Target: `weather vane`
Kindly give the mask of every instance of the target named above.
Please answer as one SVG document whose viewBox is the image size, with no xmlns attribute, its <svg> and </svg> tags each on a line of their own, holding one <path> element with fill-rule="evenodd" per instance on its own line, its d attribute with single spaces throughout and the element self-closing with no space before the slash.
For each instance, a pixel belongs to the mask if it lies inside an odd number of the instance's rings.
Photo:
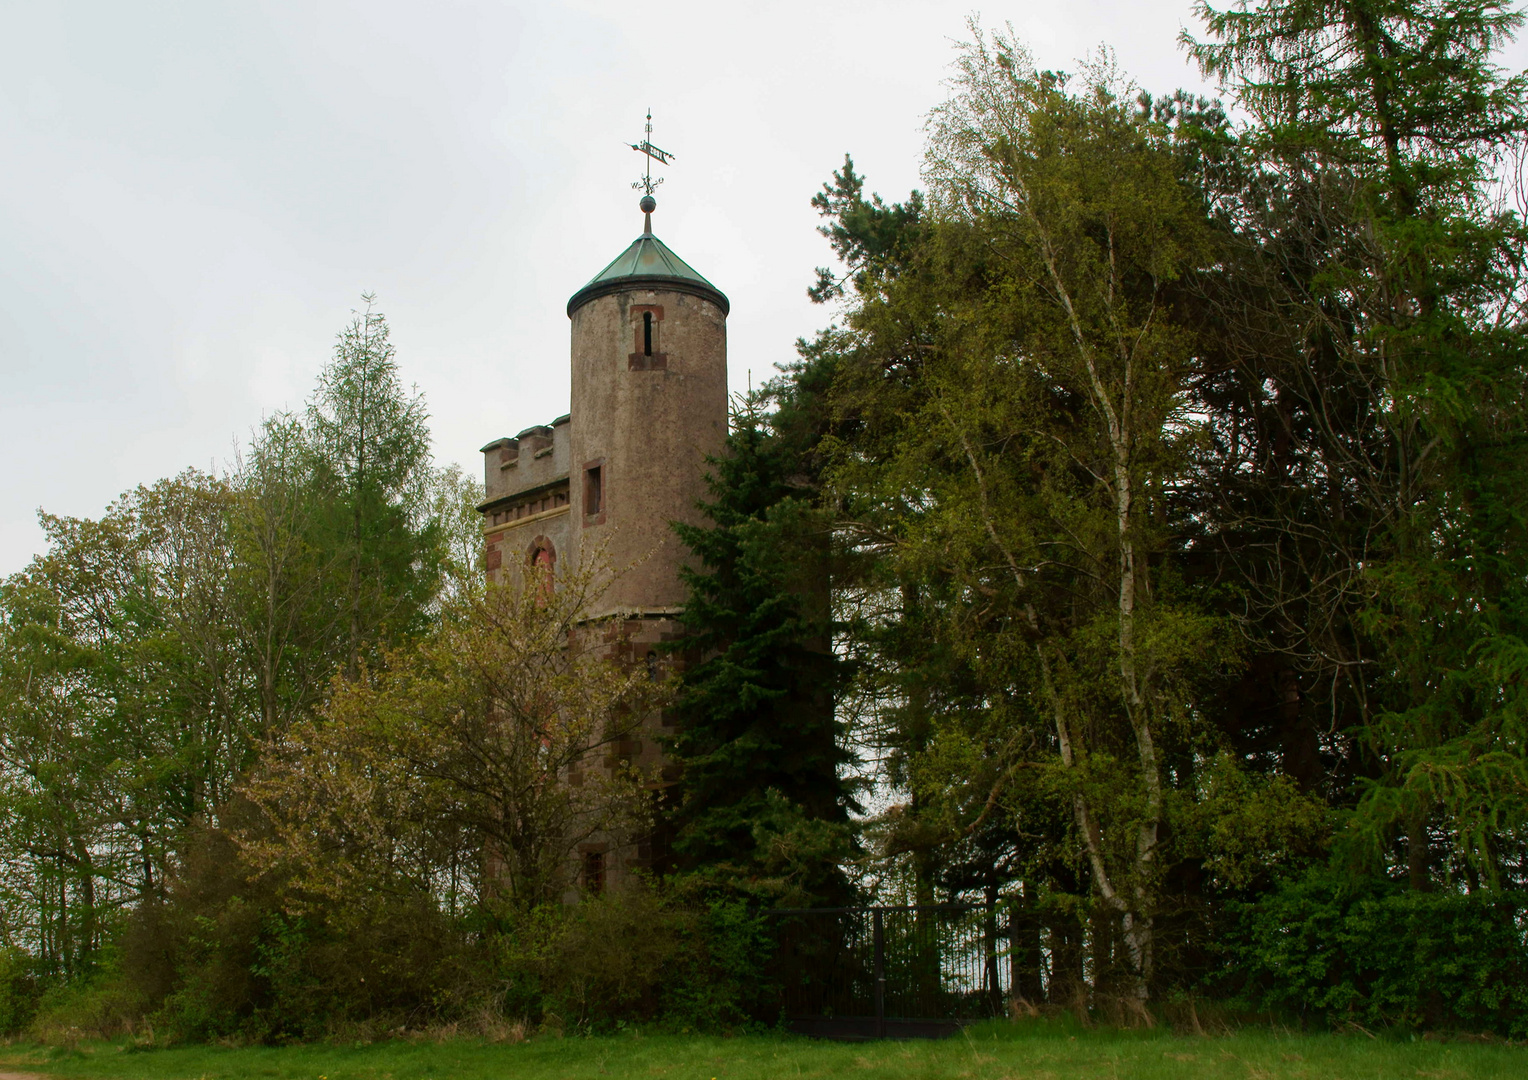
<svg viewBox="0 0 1528 1080">
<path fill-rule="evenodd" d="M 639 205 L 645 216 L 647 232 L 651 232 L 651 213 L 656 207 L 656 201 L 653 194 L 657 186 L 663 182 L 663 178 L 653 179 L 651 175 L 651 164 L 655 159 L 662 164 L 670 164 L 674 155 L 655 146 L 650 141 L 652 132 L 651 113 L 649 108 L 646 118 L 645 136 L 642 142 L 635 144 L 629 144 L 633 150 L 645 155 L 645 169 L 643 178 L 631 184 L 633 188 L 644 190 L 644 195 Z"/>
</svg>

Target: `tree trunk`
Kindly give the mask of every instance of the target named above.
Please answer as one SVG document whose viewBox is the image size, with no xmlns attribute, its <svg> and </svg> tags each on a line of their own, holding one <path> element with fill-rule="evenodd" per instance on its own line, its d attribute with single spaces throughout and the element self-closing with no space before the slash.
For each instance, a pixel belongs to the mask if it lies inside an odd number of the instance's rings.
<svg viewBox="0 0 1528 1080">
<path fill-rule="evenodd" d="M 1409 888 L 1413 891 L 1422 892 L 1429 891 L 1431 884 L 1429 873 L 1430 855 L 1430 843 L 1427 828 L 1427 816 L 1423 814 L 1412 815 L 1409 824 L 1407 842 L 1407 864 Z"/>
</svg>

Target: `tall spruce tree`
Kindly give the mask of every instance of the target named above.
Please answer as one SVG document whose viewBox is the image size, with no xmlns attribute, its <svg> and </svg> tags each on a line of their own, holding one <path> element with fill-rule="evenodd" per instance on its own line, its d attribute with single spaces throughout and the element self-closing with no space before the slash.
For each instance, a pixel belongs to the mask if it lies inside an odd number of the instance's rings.
<svg viewBox="0 0 1528 1080">
<path fill-rule="evenodd" d="M 683 645 L 698 661 L 685 671 L 675 710 L 678 726 L 671 748 L 683 771 L 670 816 L 677 867 L 764 897 L 790 895 L 797 902 L 841 898 L 846 885 L 831 858 L 847 854 L 846 827 L 854 803 L 844 767 L 848 761 L 835 711 L 845 666 L 832 647 L 832 518 L 818 503 L 816 451 L 824 414 L 819 394 L 831 373 L 807 361 L 769 389 L 749 398 L 735 414 L 726 454 L 712 461 L 711 499 L 702 504 L 710 526 L 675 525 L 702 568 L 685 572 L 689 595 L 683 619 L 691 634 Z"/>
</svg>

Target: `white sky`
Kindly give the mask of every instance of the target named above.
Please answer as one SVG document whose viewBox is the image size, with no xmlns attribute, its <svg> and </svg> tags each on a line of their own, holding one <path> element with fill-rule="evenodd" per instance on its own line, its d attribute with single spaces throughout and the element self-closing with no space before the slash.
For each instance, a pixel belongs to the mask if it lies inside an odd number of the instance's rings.
<svg viewBox="0 0 1528 1080">
<path fill-rule="evenodd" d="M 923 117 L 938 100 L 971 3 L 823 0 L 816 3 L 538 2 L 56 2 L 0 1 L 0 571 L 18 570 L 43 543 L 35 510 L 95 517 L 117 493 L 193 466 L 220 469 L 265 413 L 300 406 L 362 291 L 374 291 L 389 318 L 403 376 L 427 394 L 438 459 L 481 470 L 478 446 L 568 411 L 568 297 L 638 234 L 635 142 L 651 105 L 655 143 L 677 155 L 660 192 L 654 232 L 728 295 L 731 385 L 759 381 L 832 314 L 805 301 L 814 266 L 831 261 L 808 200 L 850 151 L 872 188 L 899 200 L 918 183 Z M 980 9 L 988 26 L 1010 20 L 1044 66 L 1066 67 L 1104 41 L 1114 46 L 1122 68 L 1153 93 L 1201 85 L 1174 41 L 1192 17 L 1189 0 L 1075 0 Z"/>
</svg>

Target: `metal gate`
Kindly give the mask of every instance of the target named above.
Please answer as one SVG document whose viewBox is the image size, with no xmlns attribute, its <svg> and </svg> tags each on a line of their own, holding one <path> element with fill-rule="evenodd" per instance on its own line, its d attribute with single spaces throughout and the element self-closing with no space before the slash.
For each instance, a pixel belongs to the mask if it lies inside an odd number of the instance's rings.
<svg viewBox="0 0 1528 1080">
<path fill-rule="evenodd" d="M 779 987 L 780 1013 L 792 1029 L 805 1034 L 844 1039 L 936 1037 L 955 1032 L 964 1021 L 1000 1015 L 1009 990 L 1010 973 L 1000 960 L 1008 951 L 1010 929 L 996 906 L 942 905 L 801 909 L 777 909 L 768 913 L 777 931 L 772 983 Z"/>
</svg>

